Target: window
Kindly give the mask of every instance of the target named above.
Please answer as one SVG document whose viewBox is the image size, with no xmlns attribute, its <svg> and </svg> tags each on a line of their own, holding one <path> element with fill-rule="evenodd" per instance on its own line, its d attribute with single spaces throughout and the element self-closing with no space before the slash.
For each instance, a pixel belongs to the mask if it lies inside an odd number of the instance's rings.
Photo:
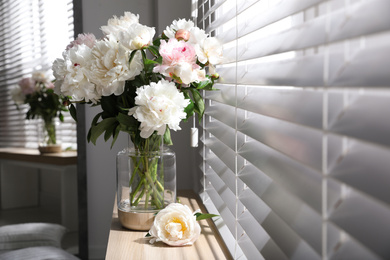
<svg viewBox="0 0 390 260">
<path fill-rule="evenodd" d="M 222 216 L 216 223 L 234 259 L 389 259 L 390 221 L 390 72 L 390 2 L 386 0 L 328 0 L 251 0 L 247 1 L 233 0 L 193 0 L 193 11 L 197 24 L 223 41 L 226 61 L 217 68 L 222 78 L 216 86 L 221 90 L 206 93 L 206 116 L 203 123 L 202 150 L 203 191 L 200 195 L 210 212 L 217 212 Z"/>
<path fill-rule="evenodd" d="M 0 2 L 0 30 L 1 34 L 0 41 L 0 147 L 37 147 L 37 120 L 25 120 L 26 106 L 18 112 L 12 100 L 9 92 L 22 77 L 30 76 L 33 71 L 40 70 L 47 71 L 51 75 L 51 66 L 56 57 L 61 57 L 62 52 L 73 38 L 73 6 L 71 0 L 52 1 L 48 0 L 5 0 Z M 76 147 L 76 125 L 73 119 L 67 114 L 64 122 L 57 127 L 57 139 L 62 142 L 63 148 Z"/>
</svg>

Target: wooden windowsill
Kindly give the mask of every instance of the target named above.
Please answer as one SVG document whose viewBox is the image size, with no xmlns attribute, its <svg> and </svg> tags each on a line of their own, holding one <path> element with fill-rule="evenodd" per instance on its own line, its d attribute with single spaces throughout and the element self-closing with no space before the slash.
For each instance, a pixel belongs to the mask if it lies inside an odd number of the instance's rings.
<svg viewBox="0 0 390 260">
<path fill-rule="evenodd" d="M 77 164 L 77 151 L 67 151 L 59 153 L 47 154 L 43 155 L 39 153 L 38 149 L 16 148 L 0 148 L 0 159 L 15 160 L 27 162 L 40 163 L 56 165 L 72 165 Z"/>
<path fill-rule="evenodd" d="M 192 246 L 174 247 L 169 246 L 159 241 L 153 245 L 149 243 L 150 238 L 144 238 L 147 232 L 143 231 L 134 231 L 123 228 L 119 222 L 116 205 L 114 205 L 114 209 L 109 237 L 106 254 L 106 260 L 137 259 L 154 259 L 152 260 L 165 259 L 173 260 L 180 259 L 206 260 L 219 259 L 232 259 L 231 255 L 220 237 L 212 220 L 208 219 L 199 221 L 201 228 L 201 235 L 198 239 Z M 200 209 L 203 213 L 207 212 L 200 200 L 197 194 L 192 191 L 178 191 L 178 197 L 183 204 L 188 205 L 193 211 Z"/>
</svg>

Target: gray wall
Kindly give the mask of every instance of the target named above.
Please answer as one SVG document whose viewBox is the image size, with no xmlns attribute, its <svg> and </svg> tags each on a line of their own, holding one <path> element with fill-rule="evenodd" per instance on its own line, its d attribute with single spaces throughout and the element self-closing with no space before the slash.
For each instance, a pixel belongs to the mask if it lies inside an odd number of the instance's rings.
<svg viewBox="0 0 390 260">
<path fill-rule="evenodd" d="M 118 139 L 114 147 L 110 150 L 110 141 L 105 143 L 103 138 L 99 139 L 96 145 L 90 144 L 86 144 L 88 212 L 89 246 L 89 255 L 90 259 L 104 259 L 110 225 L 115 193 L 115 159 L 118 152 L 127 146 L 127 137 L 122 134 Z M 83 26 L 83 32 L 94 33 L 97 38 L 103 37 L 99 27 L 105 25 L 108 19 L 115 15 L 119 17 L 126 11 L 140 15 L 140 23 L 150 26 L 156 27 L 156 31 L 159 35 L 165 27 L 171 23 L 174 19 L 190 17 L 191 0 L 134 0 L 130 1 L 122 0 L 83 0 L 82 4 Z M 197 151 L 189 146 L 191 122 L 181 124 L 183 130 L 178 132 L 172 132 L 172 136 L 174 144 L 172 148 L 177 153 L 177 171 L 178 189 L 198 189 L 193 183 L 198 183 L 197 171 L 197 167 L 194 159 Z M 88 130 L 93 117 L 99 112 L 99 108 L 94 108 L 86 107 L 86 118 L 85 123 Z"/>
</svg>

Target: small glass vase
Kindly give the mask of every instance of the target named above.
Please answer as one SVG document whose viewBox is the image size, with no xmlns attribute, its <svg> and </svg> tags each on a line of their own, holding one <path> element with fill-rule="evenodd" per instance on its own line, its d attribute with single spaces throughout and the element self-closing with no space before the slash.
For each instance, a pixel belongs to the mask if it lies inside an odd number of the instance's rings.
<svg viewBox="0 0 390 260">
<path fill-rule="evenodd" d="M 39 129 L 38 135 L 39 141 L 38 148 L 41 154 L 52 153 L 57 153 L 61 152 L 61 146 L 62 145 L 57 142 L 56 133 L 56 123 L 54 119 L 54 118 L 50 119 L 42 120 L 38 129 Z"/>
<path fill-rule="evenodd" d="M 153 136 L 140 147 L 127 148 L 119 152 L 117 156 L 117 199 L 118 217 L 120 222 L 124 227 L 135 230 L 149 230 L 153 222 L 155 213 L 162 209 L 170 203 L 176 202 L 176 156 L 174 152 L 167 147 L 162 145 L 162 137 Z"/>
</svg>

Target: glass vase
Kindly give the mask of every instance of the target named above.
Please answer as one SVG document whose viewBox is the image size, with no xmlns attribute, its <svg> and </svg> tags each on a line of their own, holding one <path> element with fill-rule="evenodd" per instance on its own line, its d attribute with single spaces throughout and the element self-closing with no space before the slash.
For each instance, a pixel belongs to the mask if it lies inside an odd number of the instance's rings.
<svg viewBox="0 0 390 260">
<path fill-rule="evenodd" d="M 39 129 L 38 135 L 39 141 L 38 148 L 41 154 L 50 153 L 57 153 L 61 152 L 61 145 L 57 142 L 56 133 L 56 123 L 54 118 L 50 118 L 52 119 L 48 119 L 42 120 L 40 125 L 38 129 Z"/>
<path fill-rule="evenodd" d="M 152 224 L 155 213 L 162 209 L 170 203 L 176 202 L 176 155 L 170 148 L 163 146 L 161 137 L 152 136 L 152 138 L 144 140 L 141 146 L 135 147 L 127 148 L 119 152 L 117 156 L 117 200 L 118 216 L 119 220 L 124 227 L 135 230 L 149 230 Z"/>
</svg>

